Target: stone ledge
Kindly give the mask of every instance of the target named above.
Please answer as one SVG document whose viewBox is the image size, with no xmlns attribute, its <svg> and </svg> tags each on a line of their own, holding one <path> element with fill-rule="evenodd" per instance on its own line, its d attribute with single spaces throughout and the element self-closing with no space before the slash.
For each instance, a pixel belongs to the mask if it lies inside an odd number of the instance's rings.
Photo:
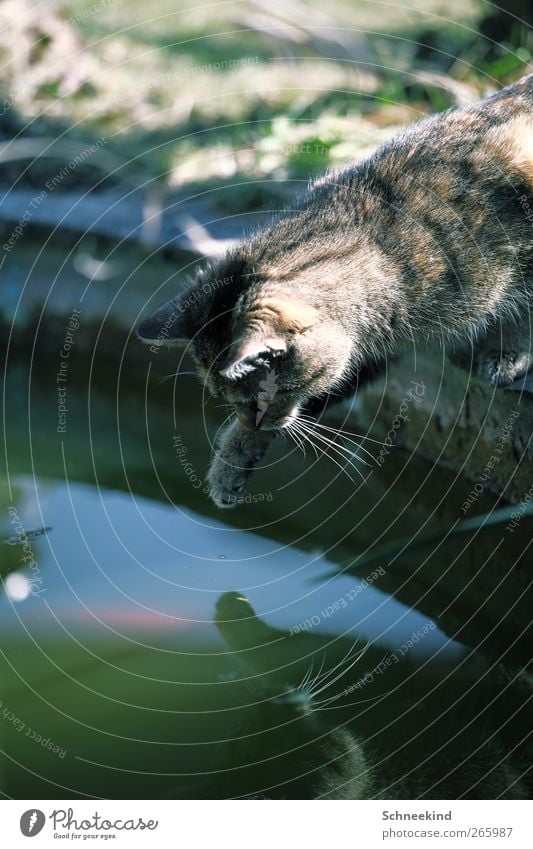
<svg viewBox="0 0 533 849">
<path fill-rule="evenodd" d="M 533 394 L 492 388 L 437 354 L 417 354 L 416 365 L 407 357 L 390 365 L 387 375 L 366 389 L 361 400 L 359 415 L 377 437 L 390 439 L 392 443 L 442 465 L 473 482 L 472 499 L 484 491 L 493 493 L 512 503 L 521 502 L 531 490 L 533 481 Z"/>
</svg>

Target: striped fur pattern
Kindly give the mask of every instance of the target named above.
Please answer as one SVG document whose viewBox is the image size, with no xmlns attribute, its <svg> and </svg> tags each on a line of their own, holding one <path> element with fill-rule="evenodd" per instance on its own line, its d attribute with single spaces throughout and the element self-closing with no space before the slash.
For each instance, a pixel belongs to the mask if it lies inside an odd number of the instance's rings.
<svg viewBox="0 0 533 849">
<path fill-rule="evenodd" d="M 514 382 L 531 367 L 531 309 L 533 301 L 533 83 L 532 74 L 482 102 L 414 123 L 363 161 L 324 175 L 269 227 L 249 237 L 222 260 L 202 270 L 187 290 L 142 324 L 138 335 L 153 344 L 165 326 L 164 341 L 187 341 L 211 394 L 222 398 L 235 409 L 239 418 L 225 437 L 210 475 L 218 504 L 224 506 L 224 492 L 232 488 L 231 469 L 238 454 L 239 470 L 235 492 L 241 493 L 269 440 L 262 436 L 255 447 L 243 431 L 254 430 L 261 382 L 275 374 L 276 390 L 261 419 L 260 429 L 271 434 L 296 422 L 311 402 L 341 389 L 359 373 L 414 345 L 442 344 L 449 348 L 474 347 L 473 368 L 480 377 L 501 388 Z M 238 444 L 241 432 L 246 445 Z"/>
</svg>

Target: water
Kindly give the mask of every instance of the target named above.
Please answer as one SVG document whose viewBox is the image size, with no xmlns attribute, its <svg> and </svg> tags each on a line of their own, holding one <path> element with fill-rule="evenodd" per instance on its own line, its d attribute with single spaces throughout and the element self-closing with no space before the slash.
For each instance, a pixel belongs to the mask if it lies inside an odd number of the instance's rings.
<svg viewBox="0 0 533 849">
<path fill-rule="evenodd" d="M 391 786 L 398 776 L 398 763 L 418 763 L 422 731 L 436 723 L 432 738 L 448 743 L 501 688 L 501 676 L 521 663 L 521 652 L 495 657 L 509 639 L 502 616 L 496 642 L 491 615 L 479 616 L 479 599 L 454 585 L 458 568 L 469 574 L 485 564 L 489 536 L 464 555 L 465 540 L 400 561 L 359 565 L 359 575 L 342 567 L 375 544 L 452 519 L 470 486 L 399 452 L 363 486 L 356 486 L 326 461 L 305 460 L 287 445 L 276 446 L 267 468 L 258 473 L 250 501 L 234 512 L 218 512 L 205 497 L 203 476 L 213 436 L 223 417 L 214 406 L 205 407 L 201 389 L 190 379 L 160 384 L 160 376 L 141 372 L 119 373 L 105 362 L 69 378 L 66 430 L 58 432 L 55 362 L 45 362 L 30 370 L 23 362 L 11 369 L 6 420 L 7 466 L 3 495 L 2 547 L 0 730 L 2 793 L 19 798 L 170 797 L 306 796 L 316 794 L 299 734 L 306 729 L 305 752 L 340 723 L 366 742 Z M 305 713 L 313 715 L 314 703 L 298 685 L 336 667 L 339 680 L 323 678 L 322 698 L 340 697 L 316 714 L 325 725 L 309 733 Z M 485 717 L 480 739 L 502 720 L 500 705 Z M 443 717 L 443 699 L 451 699 L 463 719 Z M 28 536 L 26 550 L 12 536 L 46 527 L 47 532 Z M 438 778 L 449 770 L 449 750 L 443 767 L 432 767 Z M 461 764 L 462 743 L 450 755 Z M 471 651 L 481 641 L 486 652 Z"/>
</svg>

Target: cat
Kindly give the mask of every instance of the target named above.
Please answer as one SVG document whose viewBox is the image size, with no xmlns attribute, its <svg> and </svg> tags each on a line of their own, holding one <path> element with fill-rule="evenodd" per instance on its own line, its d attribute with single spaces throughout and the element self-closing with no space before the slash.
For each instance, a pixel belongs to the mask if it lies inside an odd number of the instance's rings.
<svg viewBox="0 0 533 849">
<path fill-rule="evenodd" d="M 187 289 L 139 325 L 138 336 L 153 346 L 176 342 L 186 343 L 211 394 L 225 400 L 237 414 L 223 435 L 209 473 L 212 496 L 218 507 L 233 507 L 245 490 L 253 470 L 280 428 L 297 440 L 306 438 L 302 414 L 370 371 L 414 345 L 445 344 L 448 350 L 473 345 L 473 372 L 496 387 L 514 386 L 531 367 L 531 313 L 533 294 L 533 74 L 478 103 L 421 120 L 406 129 L 367 158 L 320 177 L 283 215 L 227 253 L 224 258 L 202 269 Z"/>
<path fill-rule="evenodd" d="M 380 674 L 371 675 L 367 670 L 384 669 L 387 648 L 343 636 L 332 639 L 331 634 L 285 631 L 270 626 L 258 618 L 249 600 L 234 591 L 223 594 L 216 604 L 216 625 L 227 647 L 227 659 L 235 670 L 234 693 L 242 693 L 241 726 L 226 747 L 222 747 L 216 767 L 232 775 L 225 792 L 255 798 L 397 799 L 530 798 L 532 790 L 530 727 L 531 678 L 522 668 L 511 669 L 475 655 L 451 668 L 438 657 L 418 663 L 407 654 Z M 210 798 L 213 792 L 207 787 L 204 794 Z"/>
</svg>

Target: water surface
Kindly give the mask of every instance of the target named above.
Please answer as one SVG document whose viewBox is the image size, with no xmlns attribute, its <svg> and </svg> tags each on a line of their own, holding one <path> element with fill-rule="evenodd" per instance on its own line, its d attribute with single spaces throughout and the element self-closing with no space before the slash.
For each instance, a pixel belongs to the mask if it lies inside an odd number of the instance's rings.
<svg viewBox="0 0 533 849">
<path fill-rule="evenodd" d="M 357 733 L 390 750 L 399 713 L 407 740 L 440 716 L 435 684 L 448 678 L 465 691 L 482 681 L 488 695 L 497 685 L 491 656 L 472 651 L 472 639 L 450 628 L 450 617 L 437 615 L 449 604 L 449 588 L 425 584 L 426 551 L 416 561 L 378 562 L 348 571 L 343 567 L 377 545 L 451 517 L 467 484 L 398 451 L 383 468 L 357 485 L 326 460 L 305 459 L 288 445 L 278 445 L 256 478 L 250 502 L 235 511 L 219 513 L 206 498 L 203 478 L 212 439 L 223 418 L 191 380 L 163 382 L 151 372 L 118 374 L 106 364 L 97 364 L 91 375 L 82 366 L 69 377 L 66 429 L 58 432 L 53 361 L 29 368 L 22 362 L 11 370 L 6 430 L 8 464 L 3 492 L 2 593 L 0 597 L 2 793 L 19 798 L 188 796 L 305 795 L 312 792 L 306 783 L 284 786 L 288 770 L 299 776 L 302 755 L 291 736 L 299 726 L 279 714 L 279 698 L 340 662 L 341 678 L 323 689 L 326 697 L 362 682 L 341 716 Z M 453 546 L 431 552 L 431 561 L 445 574 L 457 552 Z M 12 536 L 21 527 L 26 531 L 50 528 L 28 541 L 32 558 Z M 187 454 L 187 466 L 176 452 L 176 438 Z M 341 715 L 327 714 L 327 729 L 334 727 Z M 385 670 L 378 665 L 389 656 L 398 659 Z M 221 621 L 221 610 L 229 610 L 229 623 Z M 253 625 L 255 637 L 242 636 Z M 445 738 L 451 729 L 440 721 Z"/>
</svg>

